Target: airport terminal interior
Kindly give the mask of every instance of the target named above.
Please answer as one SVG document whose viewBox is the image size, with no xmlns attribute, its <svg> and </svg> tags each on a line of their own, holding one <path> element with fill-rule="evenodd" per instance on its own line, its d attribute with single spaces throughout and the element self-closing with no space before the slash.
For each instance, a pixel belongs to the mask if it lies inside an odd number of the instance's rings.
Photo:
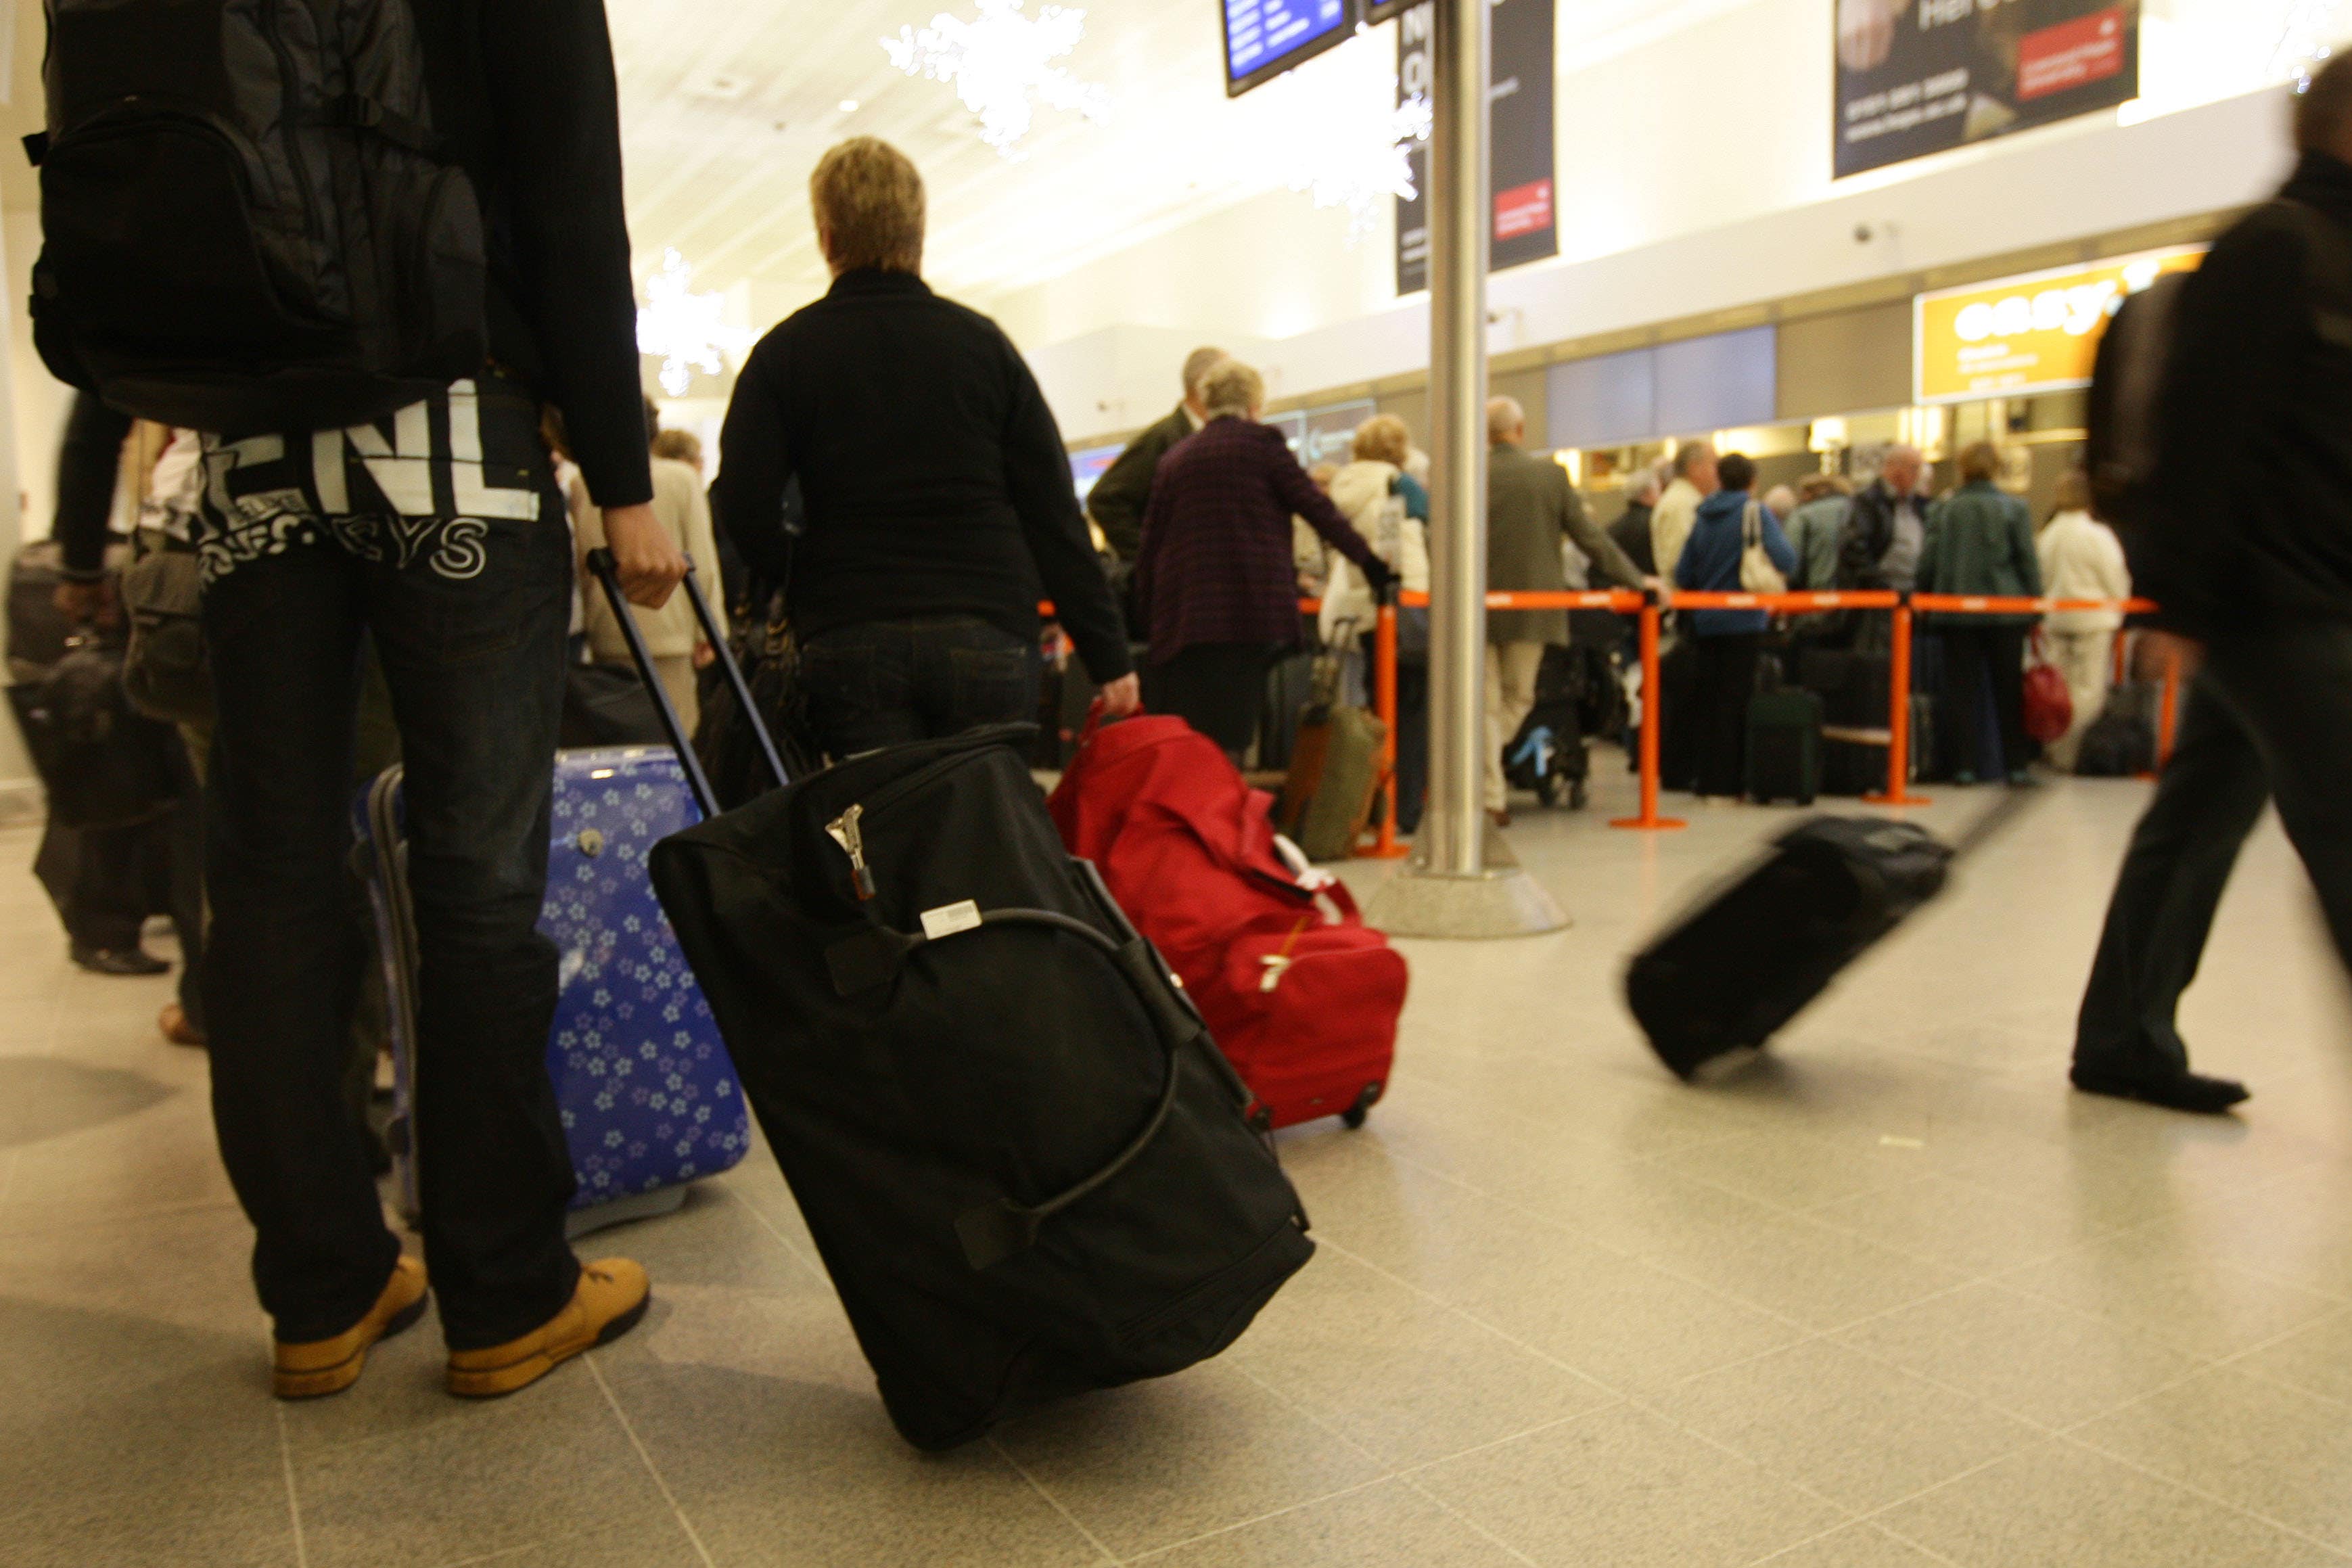
<svg viewBox="0 0 2352 1568">
<path fill-rule="evenodd" d="M 1280 1019 L 1212 1079 L 1171 1046 L 1161 1107 L 1128 1156 L 1214 1121 L 1252 1181 L 1291 1187 L 1314 1252 L 1161 1376 L 1040 1367 L 1062 1352 L 959 1291 L 1050 1251 L 1074 1292 L 1212 1223 L 1229 1189 L 1174 1163 L 1151 1203 L 1183 1215 L 1087 1252 L 1086 1191 L 992 1259 L 938 1197 L 927 1231 L 815 1237 L 865 1175 L 759 1061 L 793 1021 L 696 999 L 743 994 L 642 842 L 698 818 L 657 726 L 624 752 L 583 685 L 597 589 L 583 589 L 543 929 L 562 952 L 564 1016 L 547 1048 L 582 1191 L 572 1226 L 583 1260 L 619 1256 L 651 1279 L 632 1318 L 537 1383 L 466 1400 L 437 1312 L 366 1351 L 328 1398 L 288 1394 L 286 1350 L 257 1301 L 255 1226 L 225 1163 L 184 938 L 214 923 L 194 849 L 207 727 L 109 679 L 178 760 L 167 791 L 68 776 L 58 675 L 107 642 L 37 647 L 33 627 L 74 599 L 66 515 L 77 395 L 45 359 L 26 307 L 64 184 L 0 158 L 0 543 L 16 724 L 0 723 L 0 1568 L 2270 1568 L 2352 1563 L 2352 989 L 2304 856 L 2267 810 L 2241 854 L 2178 1016 L 2196 1070 L 2252 1092 L 2216 1115 L 2070 1083 L 2078 1017 L 2135 831 L 2185 738 L 2210 756 L 2221 674 L 2200 679 L 2128 579 L 2063 599 L 2047 563 L 2083 515 L 2109 321 L 2202 262 L 2294 169 L 2294 117 L 2352 28 L 2333 0 L 608 0 L 643 394 L 667 468 L 700 509 L 753 343 L 833 288 L 811 172 L 840 142 L 874 137 L 920 173 L 922 277 L 1002 326 L 1050 410 L 1108 583 L 1133 566 L 1108 497 L 1124 483 L 1147 559 L 1187 513 L 1167 499 L 1228 414 L 1269 426 L 1374 544 L 1403 589 L 1396 637 L 1314 617 L 1346 574 L 1301 524 L 1298 647 L 1251 666 L 1244 745 L 1145 667 L 1203 797 L 1271 810 L 1315 853 L 1251 849 L 1301 912 L 1213 990 L 1181 949 L 1223 884 L 1123 879 L 1100 856 L 1134 924 L 1168 951 L 1163 1020 L 1192 1006 Z M 1685 1079 L 1642 997 L 1641 968 L 1822 816 L 1858 819 L 1855 856 L 1933 857 L 1940 886 L 1830 964 L 1761 1049 L 1729 1050 Z M 382 788 L 361 789 L 348 907 L 373 940 L 352 1047 L 315 1076 L 382 1154 L 381 1198 L 405 1256 L 423 1258 L 413 1143 L 418 921 Z M 1643 558 L 1629 591 L 1535 636 L 1558 645 L 1523 700 L 1507 694 L 1482 618 L 1614 586 L 1596 546 L 1505 583 L 1480 542 L 1517 445 L 1540 486 L 1643 557 L 1676 490 L 1753 484 L 1719 531 L 1726 577 Z M 94 504 L 144 557 L 230 505 L 225 448 L 142 416 Z M 924 1299 L 938 1363 L 1050 1397 L 1010 1402 L 925 1452 L 892 1395 L 881 1294 Z M 1018 766 L 1065 804 L 1120 726 L 1091 727 L 1075 610 L 1021 652 L 1040 680 Z M 666 1080 L 741 1135 L 645 1177 L 615 1152 L 703 1132 L 581 1131 L 611 1110 L 609 1072 Z M 1671 983 L 1715 998 L 1810 928 L 1757 895 Z M 1318 940 L 1379 945 L 1410 975 L 1401 1008 L 1366 994 L 1274 1012 Z M 88 0 L 5 0 L 5 140 L 45 118 L 48 18 Z M 1964 515 L 2000 520 L 2024 577 L 1914 579 L 1895 564 L 1908 514 L 1948 574 Z M 1291 1101 L 1286 1053 L 1374 1047 L 1379 1076 Z M 1748 645 L 1730 755 L 1688 715 L 1720 694 L 1715 646 Z M 1066 1017 L 1102 1016 L 1038 979 L 1016 1027 L 1067 1053 Z M 805 834 L 873 899 L 856 806 Z M 406 417 L 352 431 L 352 471 L 421 456 Z M 1003 1142 L 1047 1121 L 976 1098 L 930 1109 Z M 942 904 L 896 942 L 982 941 L 981 903 Z M 1490 56 L 1486 146 L 1465 156 L 1458 89 Z M 1118 1330 L 1122 1348 L 1199 1310 L 1228 1268 Z M 920 427 L 863 433 L 882 468 L 934 456 Z M 1140 658 L 1175 568 L 1158 566 L 1126 620 Z M 1895 542 L 1852 572 L 1860 521 L 1881 504 Z M 1359 514 L 1349 474 L 1386 452 L 1378 497 Z M 700 691 L 706 737 L 730 710 L 715 667 Z"/>
</svg>

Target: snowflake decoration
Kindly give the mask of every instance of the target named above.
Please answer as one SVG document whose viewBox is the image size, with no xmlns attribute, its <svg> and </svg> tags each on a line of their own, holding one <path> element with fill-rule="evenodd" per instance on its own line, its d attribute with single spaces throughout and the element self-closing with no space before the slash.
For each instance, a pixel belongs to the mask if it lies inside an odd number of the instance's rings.
<svg viewBox="0 0 2352 1568">
<path fill-rule="evenodd" d="M 954 84 L 962 105 L 980 118 L 982 139 L 1009 161 L 1024 158 L 1017 146 L 1033 127 L 1036 102 L 1098 122 L 1108 115 L 1108 93 L 1102 87 L 1082 81 L 1055 61 L 1070 54 L 1084 36 L 1085 10 L 1045 4 L 1034 17 L 1024 13 L 1024 0 L 976 0 L 976 17 L 970 22 L 941 12 L 925 27 L 902 26 L 898 37 L 880 40 L 894 66 L 906 74 Z"/>
<path fill-rule="evenodd" d="M 1397 73 L 1370 52 L 1368 37 L 1359 37 L 1279 81 L 1264 94 L 1279 121 L 1257 144 L 1277 149 L 1282 177 L 1291 190 L 1310 195 L 1318 208 L 1345 207 L 1350 216 L 1349 244 L 1353 247 L 1369 236 L 1382 201 L 1411 201 L 1418 195 L 1412 154 L 1432 134 L 1433 114 L 1430 98 L 1417 93 L 1400 101 Z"/>
<path fill-rule="evenodd" d="M 2327 41 L 2327 29 L 2336 9 L 2336 0 L 2294 0 L 2273 55 L 2270 73 L 2274 79 L 2293 79 L 2297 93 L 2308 91 L 2314 69 L 2332 57 L 2333 50 Z"/>
<path fill-rule="evenodd" d="M 694 270 L 676 249 L 667 249 L 660 268 L 645 282 L 646 301 L 637 313 L 637 341 L 641 353 L 663 358 L 660 384 L 673 398 L 686 395 L 695 374 L 719 375 L 730 360 L 740 362 L 753 340 L 750 330 L 726 324 L 724 297 L 717 292 L 696 293 L 692 288 Z M 607 804 L 617 804 L 617 795 L 607 795 Z"/>
</svg>

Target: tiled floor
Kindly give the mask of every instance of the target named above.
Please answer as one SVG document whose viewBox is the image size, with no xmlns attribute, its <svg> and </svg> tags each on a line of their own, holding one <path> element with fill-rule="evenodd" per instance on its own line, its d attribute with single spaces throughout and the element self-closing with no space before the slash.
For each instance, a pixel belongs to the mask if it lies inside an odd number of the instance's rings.
<svg viewBox="0 0 2352 1568">
<path fill-rule="evenodd" d="M 649 1568 L 706 1564 L 1601 1565 L 1611 1568 L 2280 1564 L 2352 1562 L 2352 1028 L 2297 866 L 2273 828 L 2249 851 L 2187 1020 L 2205 1066 L 2250 1077 L 2259 1092 L 2242 1120 L 2203 1123 L 2068 1095 L 2062 1078 L 2074 1005 L 2139 785 L 2064 784 L 1752 1071 L 1704 1091 L 1673 1084 L 1650 1063 L 1616 999 L 1622 958 L 1658 918 L 1788 818 L 1755 809 L 1700 810 L 1689 833 L 1653 839 L 1608 831 L 1609 797 L 1582 817 L 1530 816 L 1513 841 L 1578 920 L 1565 935 L 1494 945 L 1419 944 L 1395 1091 L 1361 1133 L 1324 1124 L 1285 1138 L 1323 1251 L 1231 1353 L 1186 1375 L 1068 1405 L 947 1458 L 919 1457 L 896 1439 L 776 1172 L 760 1153 L 677 1214 L 604 1238 L 653 1268 L 659 1300 L 643 1330 L 517 1399 L 483 1409 L 443 1397 L 430 1328 L 384 1348 L 352 1395 L 311 1406 L 272 1405 L 244 1269 L 247 1234 L 211 1152 L 203 1057 L 160 1044 L 151 1022 L 167 987 L 76 973 L 25 866 L 31 837 L 0 833 L 0 1563 Z M 1989 802 L 1959 794 L 1925 815 L 1953 827 Z"/>
</svg>

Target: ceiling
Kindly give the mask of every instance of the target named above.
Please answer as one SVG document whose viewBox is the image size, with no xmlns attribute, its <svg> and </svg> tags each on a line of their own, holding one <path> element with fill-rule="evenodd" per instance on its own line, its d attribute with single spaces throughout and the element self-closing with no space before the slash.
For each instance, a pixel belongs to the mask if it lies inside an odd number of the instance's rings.
<svg viewBox="0 0 2352 1568">
<path fill-rule="evenodd" d="M 973 0 L 607 0 L 621 78 L 632 230 L 643 270 L 675 247 L 696 268 L 698 289 L 750 284 L 751 324 L 761 324 L 824 288 L 806 205 L 805 174 L 826 146 L 850 134 L 877 134 L 906 151 L 925 172 L 932 208 L 926 271 L 944 288 L 979 299 L 1029 284 L 1290 181 L 1284 153 L 1302 121 L 1360 113 L 1377 126 L 1393 79 L 1393 25 L 1325 57 L 1288 79 L 1234 101 L 1223 96 L 1219 0 L 1087 0 L 1085 37 L 1065 63 L 1080 78 L 1108 89 L 1111 114 L 1099 124 L 1043 107 L 1017 163 L 985 146 L 950 85 L 898 74 L 880 41 L 943 10 L 969 17 Z M 1744 0 L 1572 0 L 1559 7 L 1560 52 L 1585 64 L 1641 37 L 1729 8 Z"/>
</svg>

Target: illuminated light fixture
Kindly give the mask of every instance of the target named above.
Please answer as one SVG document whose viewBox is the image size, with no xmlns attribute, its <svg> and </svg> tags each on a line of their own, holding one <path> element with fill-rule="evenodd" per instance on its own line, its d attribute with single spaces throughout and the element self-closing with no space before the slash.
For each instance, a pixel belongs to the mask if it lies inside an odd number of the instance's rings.
<svg viewBox="0 0 2352 1568">
<path fill-rule="evenodd" d="M 692 291 L 693 269 L 675 248 L 665 251 L 661 267 L 645 282 L 646 300 L 637 313 L 637 338 L 640 353 L 663 358 L 659 384 L 673 397 L 684 396 L 695 374 L 719 375 L 730 360 L 740 363 L 755 338 L 750 328 L 730 326 L 724 321 L 725 300 L 721 293 Z"/>
<path fill-rule="evenodd" d="M 839 106 L 840 112 L 845 115 L 856 113 L 860 107 L 859 100 L 852 99 L 842 100 Z"/>
<path fill-rule="evenodd" d="M 2314 68 L 2331 58 L 2333 51 L 2327 40 L 2329 26 L 2337 8 L 2337 0 L 2294 0 L 2272 56 L 2271 75 L 2275 79 L 2294 79 L 2298 93 L 2308 90 Z"/>
<path fill-rule="evenodd" d="M 880 40 L 893 65 L 906 74 L 953 84 L 963 106 L 980 119 L 982 139 L 1010 161 L 1025 157 L 1017 148 L 1033 126 L 1036 103 L 1099 122 L 1109 114 L 1109 97 L 1105 88 L 1082 81 L 1056 61 L 1069 55 L 1084 37 L 1085 10 L 1045 4 L 1034 16 L 1024 13 L 1024 0 L 976 0 L 976 16 L 969 21 L 940 12 L 927 27 L 902 26 L 898 37 Z"/>
</svg>

